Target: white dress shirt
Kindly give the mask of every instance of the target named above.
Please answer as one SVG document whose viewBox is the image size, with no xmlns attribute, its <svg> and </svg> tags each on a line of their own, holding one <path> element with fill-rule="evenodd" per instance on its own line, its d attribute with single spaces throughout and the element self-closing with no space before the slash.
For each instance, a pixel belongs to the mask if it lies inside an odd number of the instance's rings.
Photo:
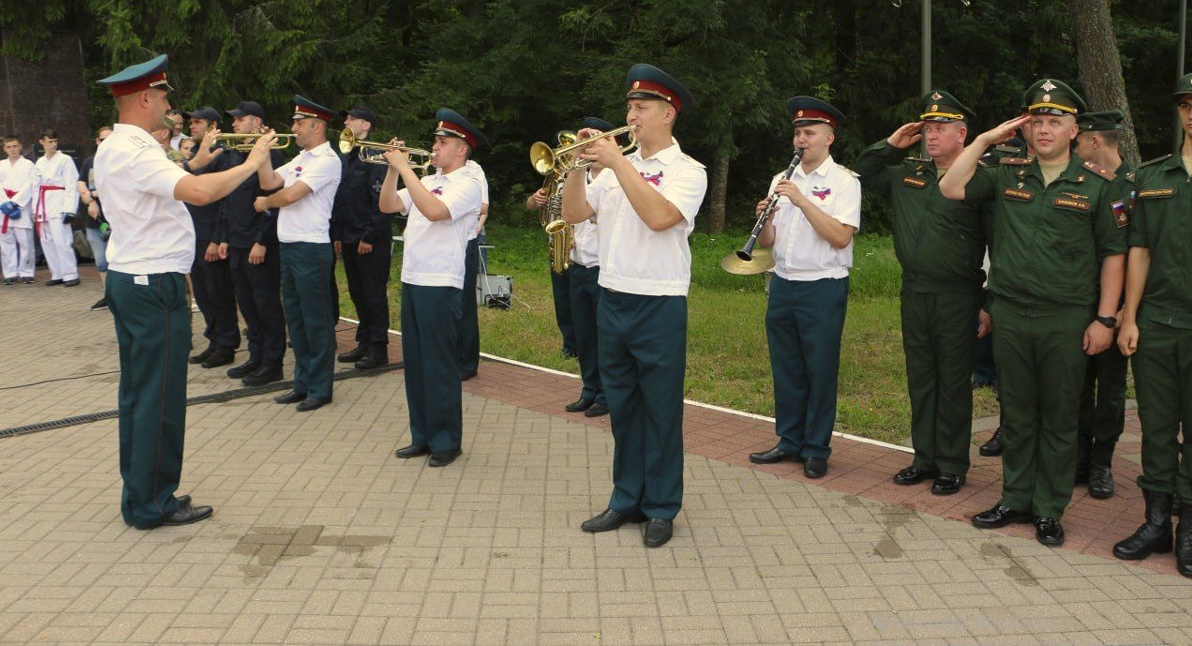
<svg viewBox="0 0 1192 646">
<path fill-rule="evenodd" d="M 312 192 L 293 204 L 281 207 L 278 214 L 277 231 L 279 241 L 283 243 L 307 242 L 312 243 L 330 243 L 329 226 L 335 194 L 341 178 L 342 162 L 332 149 L 328 141 L 312 149 L 303 151 L 276 171 L 283 179 L 283 188 L 288 188 L 298 181 L 306 184 Z"/>
<path fill-rule="evenodd" d="M 403 247 L 401 281 L 412 285 L 462 288 L 465 269 L 465 252 L 469 237 L 469 225 L 473 230 L 481 209 L 483 192 L 482 182 L 462 167 L 448 174 L 434 174 L 422 178 L 421 183 L 446 205 L 451 218 L 447 220 L 431 221 L 422 214 L 410 196 L 408 188 L 400 189 L 398 195 L 408 215 Z"/>
<path fill-rule="evenodd" d="M 184 204 L 173 197 L 177 182 L 190 175 L 168 159 L 162 147 L 144 129 L 128 124 L 116 124 L 111 135 L 100 144 L 94 159 L 95 184 L 112 232 L 106 251 L 110 270 L 131 274 L 190 273 L 195 251 L 195 234 L 191 217 Z"/>
<path fill-rule="evenodd" d="M 589 206 L 595 211 L 599 244 L 600 285 L 611 290 L 642 295 L 686 296 L 689 287 L 691 259 L 688 237 L 694 227 L 695 218 L 706 192 L 707 182 L 705 166 L 684 154 L 676 142 L 647 159 L 642 159 L 640 149 L 626 156 L 644 180 L 680 211 L 684 221 L 664 231 L 652 231 L 639 217 L 621 187 L 615 172 L 602 172 L 587 188 L 586 196 Z"/>
<path fill-rule="evenodd" d="M 785 197 L 780 197 L 773 217 L 775 240 L 773 251 L 775 263 L 774 274 L 786 280 L 812 281 L 827 278 L 844 278 L 848 276 L 853 257 L 853 241 L 842 249 L 836 249 L 815 230 L 801 210 Z M 860 224 L 861 188 L 857 175 L 837 164 L 829 155 L 813 172 L 806 173 L 800 165 L 790 179 L 814 204 L 832 218 L 858 229 Z M 772 193 L 783 173 L 779 173 L 769 186 Z"/>
</svg>

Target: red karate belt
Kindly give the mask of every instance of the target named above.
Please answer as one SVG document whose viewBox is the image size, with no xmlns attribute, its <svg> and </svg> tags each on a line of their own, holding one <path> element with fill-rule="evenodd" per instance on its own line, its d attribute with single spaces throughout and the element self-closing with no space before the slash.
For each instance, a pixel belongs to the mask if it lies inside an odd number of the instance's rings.
<svg viewBox="0 0 1192 646">
<path fill-rule="evenodd" d="M 8 230 L 9 220 L 9 216 L 5 214 L 3 222 L 1 227 L 0 225 L 0 234 L 6 234 Z M 3 189 L 6 196 L 10 199 L 16 196 L 16 191 L 9 189 Z"/>
<path fill-rule="evenodd" d="M 46 192 L 66 189 L 62 186 L 42 185 L 39 191 L 38 201 L 35 210 L 36 217 L 34 221 L 35 227 L 35 236 L 45 232 L 38 226 L 42 223 L 48 223 L 48 215 L 45 211 Z"/>
</svg>

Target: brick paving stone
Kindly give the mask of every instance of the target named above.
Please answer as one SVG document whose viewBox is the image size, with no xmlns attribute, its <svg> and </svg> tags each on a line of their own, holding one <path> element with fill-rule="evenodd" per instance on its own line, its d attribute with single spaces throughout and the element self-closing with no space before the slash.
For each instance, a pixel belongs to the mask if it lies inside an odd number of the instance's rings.
<svg viewBox="0 0 1192 646">
<path fill-rule="evenodd" d="M 391 457 L 408 438 L 401 371 L 337 382 L 335 403 L 306 416 L 259 396 L 190 407 L 182 490 L 217 508 L 214 519 L 196 525 L 137 533 L 119 520 L 114 419 L 4 439 L 0 459 L 0 642 L 183 643 L 261 643 L 662 644 L 922 641 L 958 643 L 1113 642 L 1192 642 L 1192 583 L 1176 575 L 1170 554 L 1128 564 L 1112 559 L 1108 550 L 1139 523 L 1137 415 L 1131 410 L 1115 466 L 1119 495 L 1097 502 L 1078 490 L 1064 520 L 1069 540 L 1062 550 L 1038 546 L 1028 525 L 981 532 L 967 518 L 997 500 L 1001 463 L 975 456 L 968 487 L 959 496 L 932 497 L 926 487 L 892 487 L 888 478 L 908 461 L 904 451 L 837 436 L 828 479 L 808 482 L 796 464 L 757 467 L 745 456 L 773 444 L 772 421 L 689 404 L 685 410 L 686 496 L 673 539 L 665 548 L 645 550 L 638 525 L 594 536 L 576 527 L 607 503 L 612 445 L 607 421 L 562 413 L 578 385 L 576 378 L 485 360 L 478 377 L 464 385 L 464 458 L 445 470 Z M 0 339 L 0 428 L 115 408 L 115 343 L 107 313 L 82 313 L 98 294 L 93 269 L 85 268 L 82 290 L 0 291 L 0 328 L 45 331 L 31 340 Z M 190 396 L 224 391 L 237 385 L 217 371 L 193 370 L 189 373 Z M 340 323 L 340 343 L 351 344 L 352 324 Z M 993 428 L 978 420 L 978 442 Z"/>
</svg>

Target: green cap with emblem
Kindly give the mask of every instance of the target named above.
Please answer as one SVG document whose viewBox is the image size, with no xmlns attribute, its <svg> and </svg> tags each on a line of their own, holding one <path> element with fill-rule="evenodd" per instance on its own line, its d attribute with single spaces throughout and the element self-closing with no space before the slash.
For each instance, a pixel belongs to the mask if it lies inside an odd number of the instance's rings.
<svg viewBox="0 0 1192 646">
<path fill-rule="evenodd" d="M 920 121 L 942 122 L 946 123 L 960 121 L 973 121 L 974 113 L 951 94 L 942 90 L 932 90 L 925 94 L 920 101 L 921 110 Z"/>
<path fill-rule="evenodd" d="M 1095 112 L 1085 112 L 1078 115 L 1076 119 L 1079 131 L 1084 132 L 1094 132 L 1109 131 L 1120 129 L 1125 114 L 1119 109 L 1105 111 Z"/>
<path fill-rule="evenodd" d="M 1177 98 L 1188 94 L 1192 94 L 1192 72 L 1181 77 L 1177 83 L 1176 89 L 1172 94 L 1172 96 Z"/>
<path fill-rule="evenodd" d="M 1064 82 L 1053 79 L 1041 79 L 1028 88 L 1025 96 L 1027 108 L 1032 114 L 1073 115 L 1086 111 L 1087 107 L 1081 96 Z"/>
</svg>

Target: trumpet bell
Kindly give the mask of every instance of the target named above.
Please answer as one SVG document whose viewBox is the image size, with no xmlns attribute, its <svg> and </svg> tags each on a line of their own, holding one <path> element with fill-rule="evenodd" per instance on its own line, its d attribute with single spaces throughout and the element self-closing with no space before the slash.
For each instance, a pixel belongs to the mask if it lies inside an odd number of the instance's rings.
<svg viewBox="0 0 1192 646">
<path fill-rule="evenodd" d="M 742 259 L 736 251 L 724 257 L 720 264 L 722 268 L 729 273 L 737 275 L 750 275 L 763 273 L 772 269 L 776 263 L 770 251 L 766 249 L 758 249 L 753 252 L 750 260 Z"/>
<path fill-rule="evenodd" d="M 594 162 L 577 158 L 577 152 L 597 138 L 615 137 L 628 133 L 630 142 L 619 149 L 624 154 L 637 147 L 636 126 L 628 125 L 579 141 L 576 134 L 568 131 L 561 131 L 556 135 L 561 145 L 553 148 L 544 142 L 537 142 L 531 146 L 530 160 L 536 171 L 543 175 L 555 172 L 563 173 L 589 166 Z"/>
<path fill-rule="evenodd" d="M 345 155 L 350 154 L 357 144 L 357 140 L 354 134 L 350 129 L 345 127 L 340 133 L 338 141 L 338 147 L 341 153 Z"/>
</svg>

